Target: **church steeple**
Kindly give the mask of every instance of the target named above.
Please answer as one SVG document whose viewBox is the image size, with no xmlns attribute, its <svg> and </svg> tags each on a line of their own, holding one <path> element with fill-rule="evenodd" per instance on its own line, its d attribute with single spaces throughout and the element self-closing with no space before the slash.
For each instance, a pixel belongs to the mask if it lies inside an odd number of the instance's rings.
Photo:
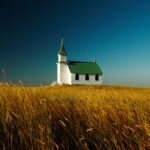
<svg viewBox="0 0 150 150">
<path fill-rule="evenodd" d="M 60 49 L 58 53 L 59 54 L 63 56 L 67 56 L 67 54 L 65 50 L 63 42 L 63 37 L 62 39 Z"/>
</svg>

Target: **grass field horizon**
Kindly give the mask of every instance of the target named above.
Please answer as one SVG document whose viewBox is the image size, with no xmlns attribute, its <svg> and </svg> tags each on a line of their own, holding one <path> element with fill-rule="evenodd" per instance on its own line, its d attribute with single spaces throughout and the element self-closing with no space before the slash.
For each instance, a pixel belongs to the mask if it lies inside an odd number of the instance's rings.
<svg viewBox="0 0 150 150">
<path fill-rule="evenodd" d="M 57 149 L 72 150 L 95 150 L 107 149 L 124 150 L 131 149 L 135 150 L 150 149 L 150 88 L 144 87 L 146 88 L 139 87 L 106 85 L 96 86 L 68 86 L 70 85 L 57 86 L 24 87 L 23 85 L 5 84 L 0 83 L 0 149 L 48 149 L 53 150 Z"/>
</svg>

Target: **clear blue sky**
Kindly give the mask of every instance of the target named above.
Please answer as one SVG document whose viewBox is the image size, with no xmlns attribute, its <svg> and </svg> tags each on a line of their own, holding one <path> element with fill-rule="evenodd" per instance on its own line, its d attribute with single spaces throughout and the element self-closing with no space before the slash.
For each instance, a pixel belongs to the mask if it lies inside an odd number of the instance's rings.
<svg viewBox="0 0 150 150">
<path fill-rule="evenodd" d="M 21 80 L 25 82 L 46 82 L 56 80 L 56 68 L 57 56 L 60 46 L 61 38 L 63 37 L 66 51 L 67 51 L 69 60 L 90 61 L 97 60 L 104 74 L 103 73 L 104 84 L 117 84 L 143 86 L 150 86 L 150 0 L 52 0 L 38 0 L 34 1 L 24 0 L 16 0 L 12 1 L 8 0 L 0 2 L 0 69 L 5 68 L 7 75 L 7 80 L 17 81 Z M 2 80 L 2 73 L 0 76 L 0 80 Z"/>
</svg>

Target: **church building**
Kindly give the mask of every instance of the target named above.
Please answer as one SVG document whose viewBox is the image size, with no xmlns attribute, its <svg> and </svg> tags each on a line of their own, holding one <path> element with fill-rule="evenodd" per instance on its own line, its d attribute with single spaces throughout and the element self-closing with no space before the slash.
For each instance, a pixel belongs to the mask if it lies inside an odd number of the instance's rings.
<svg viewBox="0 0 150 150">
<path fill-rule="evenodd" d="M 102 83 L 102 72 L 95 59 L 93 62 L 89 62 L 73 61 L 68 61 L 67 58 L 67 54 L 64 47 L 63 41 L 62 40 L 60 49 L 58 53 L 57 71 L 57 84 L 62 85 L 62 84 L 77 85 L 101 85 Z"/>
</svg>

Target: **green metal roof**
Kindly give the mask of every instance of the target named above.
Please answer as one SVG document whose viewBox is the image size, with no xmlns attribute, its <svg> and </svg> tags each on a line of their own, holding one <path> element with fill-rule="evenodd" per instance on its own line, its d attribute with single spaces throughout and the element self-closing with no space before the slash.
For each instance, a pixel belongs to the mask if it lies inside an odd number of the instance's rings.
<svg viewBox="0 0 150 150">
<path fill-rule="evenodd" d="M 64 47 L 63 40 L 62 40 L 59 52 L 57 53 L 64 56 L 67 56 L 67 54 Z"/>
<path fill-rule="evenodd" d="M 87 74 L 98 74 L 102 75 L 102 72 L 98 64 L 93 62 L 81 62 L 73 61 L 69 61 L 68 64 L 71 74 L 72 73 Z"/>
</svg>

